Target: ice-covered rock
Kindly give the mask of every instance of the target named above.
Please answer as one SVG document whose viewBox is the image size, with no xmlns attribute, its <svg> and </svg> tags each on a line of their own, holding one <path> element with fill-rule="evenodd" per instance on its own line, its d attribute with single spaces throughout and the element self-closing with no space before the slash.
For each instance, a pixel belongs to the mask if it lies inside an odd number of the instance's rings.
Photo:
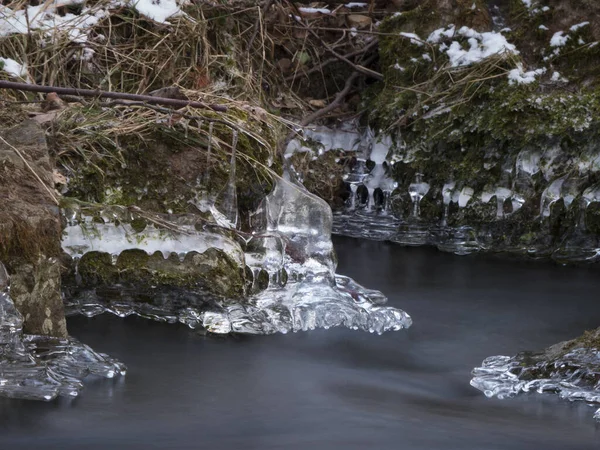
<svg viewBox="0 0 600 450">
<path fill-rule="evenodd" d="M 118 213 L 103 212 L 106 222 L 80 217 L 67 226 L 62 247 L 74 257 L 86 257 L 91 250 L 108 253 L 118 267 L 124 253 L 135 251 L 143 253 L 148 261 L 147 272 L 151 270 L 149 257 L 153 262 L 160 251 L 169 262 L 174 252 L 183 263 L 193 251 L 202 254 L 218 249 L 230 257 L 243 270 L 245 266 L 253 279 L 245 300 L 225 295 L 209 300 L 192 286 L 187 292 L 165 292 L 158 287 L 145 288 L 144 295 L 152 300 L 140 303 L 122 286 L 117 293 L 100 289 L 80 289 L 68 299 L 66 310 L 92 316 L 106 311 L 122 316 L 133 314 L 169 322 L 182 322 L 193 328 L 201 326 L 214 333 L 267 333 L 306 330 L 319 327 L 345 326 L 379 333 L 409 327 L 411 318 L 402 311 L 381 305 L 386 298 L 379 292 L 366 289 L 349 279 L 336 275 L 336 259 L 331 239 L 332 213 L 329 205 L 287 178 L 276 180 L 274 188 L 252 215 L 252 234 L 241 233 L 230 228 L 209 230 L 185 216 L 183 221 L 173 222 L 158 216 L 140 230 L 134 228 L 130 211 L 124 208 Z M 193 273 L 185 269 L 186 276 Z"/>
<path fill-rule="evenodd" d="M 106 355 L 94 352 L 91 348 L 73 338 L 56 338 L 34 335 L 24 335 L 22 331 L 23 319 L 15 307 L 10 295 L 8 274 L 4 266 L 0 262 L 0 395 L 5 397 L 49 401 L 59 396 L 76 397 L 83 387 L 81 380 L 89 374 L 93 374 L 109 378 L 125 374 L 126 370 L 124 365 Z"/>
<path fill-rule="evenodd" d="M 471 385 L 484 393 L 487 397 L 508 398 L 523 393 L 535 392 L 540 393 L 554 393 L 569 401 L 582 400 L 598 407 L 600 403 L 600 392 L 598 383 L 600 379 L 600 353 L 597 346 L 599 330 L 585 333 L 580 339 L 559 343 L 539 353 L 526 352 L 520 353 L 513 357 L 505 356 L 494 356 L 485 359 L 480 367 L 475 368 L 472 373 Z M 600 420 L 600 408 L 593 417 Z"/>
</svg>

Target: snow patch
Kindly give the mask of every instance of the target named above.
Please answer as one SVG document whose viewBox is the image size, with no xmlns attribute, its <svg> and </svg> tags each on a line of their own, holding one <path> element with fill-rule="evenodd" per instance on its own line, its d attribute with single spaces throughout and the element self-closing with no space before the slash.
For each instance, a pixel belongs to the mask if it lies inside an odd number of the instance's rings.
<svg viewBox="0 0 600 450">
<path fill-rule="evenodd" d="M 400 35 L 411 39 L 411 43 L 419 46 L 423 46 L 424 45 L 422 40 L 421 39 L 418 35 L 414 33 L 400 32 Z"/>
<path fill-rule="evenodd" d="M 26 65 L 21 64 L 14 60 L 13 59 L 0 57 L 0 70 L 5 72 L 9 74 L 9 75 L 13 77 L 18 78 L 28 79 L 29 77 Z"/>
<path fill-rule="evenodd" d="M 562 47 L 562 46 L 566 45 L 567 41 L 568 41 L 569 37 L 568 35 L 564 35 L 564 31 L 559 31 L 555 33 L 551 39 L 550 44 L 551 47 Z"/>
<path fill-rule="evenodd" d="M 591 23 L 586 21 L 572 26 L 571 28 L 570 26 L 570 31 L 574 32 L 590 24 Z"/>
<path fill-rule="evenodd" d="M 131 4 L 139 13 L 159 23 L 167 23 L 167 18 L 183 14 L 178 3 L 174 0 L 134 0 Z"/>
<path fill-rule="evenodd" d="M 516 68 L 510 71 L 508 76 L 509 80 L 509 84 L 530 84 L 536 81 L 536 77 L 541 75 L 546 72 L 546 68 L 543 68 L 525 72 L 522 64 L 518 63 Z"/>
<path fill-rule="evenodd" d="M 310 14 L 311 13 L 318 13 L 327 15 L 331 14 L 331 10 L 324 8 L 304 7 L 300 7 L 297 9 L 301 12 Z"/>
<path fill-rule="evenodd" d="M 448 48 L 445 44 L 439 46 L 440 51 L 445 51 L 449 58 L 452 67 L 466 66 L 480 62 L 491 56 L 505 53 L 510 54 L 520 54 L 515 46 L 509 43 L 502 34 L 494 32 L 486 32 L 480 33 L 468 27 L 463 27 L 456 31 L 454 26 L 451 26 L 447 29 L 438 29 L 431 33 L 428 39 L 429 43 L 439 43 L 444 37 L 449 38 L 459 35 L 467 39 L 470 48 L 464 48 L 460 42 L 454 40 Z"/>
</svg>

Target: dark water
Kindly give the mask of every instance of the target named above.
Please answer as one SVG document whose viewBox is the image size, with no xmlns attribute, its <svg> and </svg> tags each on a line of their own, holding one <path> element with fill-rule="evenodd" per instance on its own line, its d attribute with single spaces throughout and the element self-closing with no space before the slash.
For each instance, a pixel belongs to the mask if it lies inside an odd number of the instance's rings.
<svg viewBox="0 0 600 450">
<path fill-rule="evenodd" d="M 181 326 L 171 326 L 134 318 L 123 320 L 114 317 L 76 318 L 69 321 L 70 332 L 97 350 L 112 354 L 127 363 L 130 371 L 124 380 L 91 380 L 78 400 L 48 403 L 0 400 L 0 449 L 232 449 L 561 449 L 600 449 L 600 430 L 592 419 L 593 409 L 584 404 L 564 402 L 552 396 L 531 395 L 507 400 L 488 399 L 469 386 L 470 370 L 487 356 L 541 348 L 600 325 L 600 276 L 597 270 L 473 257 L 458 257 L 426 249 L 408 249 L 388 244 L 336 238 L 340 271 L 371 287 L 383 290 L 392 304 L 410 312 L 415 322 L 411 330 L 378 336 L 341 329 L 284 335 L 229 338 L 202 337 Z"/>
</svg>

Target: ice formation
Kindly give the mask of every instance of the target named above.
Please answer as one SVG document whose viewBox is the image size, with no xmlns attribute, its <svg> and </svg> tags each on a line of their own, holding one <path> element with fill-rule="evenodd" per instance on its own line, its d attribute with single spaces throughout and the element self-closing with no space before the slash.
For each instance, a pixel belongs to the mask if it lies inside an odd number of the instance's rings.
<svg viewBox="0 0 600 450">
<path fill-rule="evenodd" d="M 481 189 L 453 180 L 450 175 L 444 184 L 430 184 L 428 173 L 416 173 L 411 181 L 406 180 L 400 187 L 391 174 L 395 164 L 408 164 L 407 170 L 413 170 L 410 165 L 417 149 L 404 147 L 399 136 L 396 145 L 390 136 L 383 135 L 375 136 L 373 130 L 367 129 L 360 133 L 354 124 L 344 124 L 340 130 L 321 129 L 317 132 L 311 131 L 311 138 L 319 144 L 320 150 L 341 149 L 354 156 L 343 179 L 347 186 L 349 197 L 345 207 L 334 212 L 334 233 L 376 240 L 387 240 L 405 245 L 435 245 L 441 250 L 463 255 L 494 247 L 494 223 L 509 219 L 525 205 L 526 199 L 532 199 L 538 186 L 545 186 L 540 196 L 538 220 L 541 228 L 547 227 L 554 206 L 560 202 L 568 210 L 574 209 L 579 218 L 576 226 L 570 228 L 559 244 L 543 238 L 533 242 L 513 245 L 510 250 L 528 254 L 533 257 L 550 257 L 559 262 L 591 262 L 600 260 L 600 239 L 589 230 L 585 220 L 585 209 L 598 202 L 596 185 L 589 186 L 588 174 L 600 171 L 600 157 L 594 152 L 582 154 L 577 164 L 579 170 L 569 175 L 555 173 L 558 163 L 564 156 L 559 146 L 552 146 L 543 151 L 524 149 L 514 157 L 503 162 L 499 180 Z M 489 204 L 495 205 L 496 220 L 470 225 L 451 226 L 453 216 L 464 209 L 477 208 Z M 421 205 L 424 199 L 442 207 L 438 218 L 422 218 Z M 495 154 L 483 155 L 485 169 L 490 170 L 498 164 Z M 288 157 L 306 146 L 298 140 L 288 148 Z"/>
<path fill-rule="evenodd" d="M 216 200 L 206 199 L 198 207 L 212 214 L 212 223 L 193 215 L 174 217 L 155 216 L 141 231 L 133 228 L 132 223 L 137 217 L 135 210 L 119 207 L 108 207 L 96 218 L 87 217 L 75 208 L 65 212 L 68 222 L 62 244 L 64 250 L 76 259 L 93 250 L 109 253 L 114 263 L 122 251 L 130 249 L 145 250 L 149 255 L 160 251 L 166 259 L 174 252 L 183 260 L 188 252 L 202 253 L 211 248 L 221 249 L 242 268 L 247 268 L 253 277 L 247 298 L 241 302 L 234 299 L 217 299 L 203 300 L 193 292 L 181 294 L 155 291 L 156 301 L 152 304 L 136 304 L 124 290 L 116 299 L 107 299 L 97 290 L 84 291 L 75 298 L 68 298 L 68 310 L 90 316 L 106 311 L 122 316 L 134 314 L 170 322 L 180 321 L 194 328 L 201 326 L 214 333 L 274 333 L 340 326 L 380 333 L 409 327 L 412 319 L 403 311 L 382 305 L 387 300 L 380 292 L 367 289 L 348 278 L 335 274 L 336 262 L 331 238 L 332 212 L 327 203 L 307 191 L 286 173 L 285 178 L 277 179 L 272 191 L 251 216 L 252 234 L 237 232 L 237 207 L 235 192 L 236 136 L 234 132 L 229 182 Z M 330 149 L 338 145 L 357 146 L 358 134 L 313 130 L 311 137 Z M 386 173 L 383 165 L 390 142 L 378 142 L 373 146 L 380 171 L 370 179 L 389 194 L 396 187 Z M 258 281 L 264 273 L 268 282 L 266 287 Z"/>
<path fill-rule="evenodd" d="M 189 225 L 178 224 L 178 231 L 161 230 L 150 224 L 143 231 L 137 232 L 120 217 L 118 226 L 111 222 L 94 224 L 84 216 L 66 228 L 63 248 L 76 258 L 93 249 L 110 253 L 114 260 L 123 250 L 136 248 L 152 253 L 160 250 L 167 258 L 173 251 L 183 258 L 187 252 L 194 251 L 201 253 L 210 248 L 218 248 L 229 254 L 239 265 L 248 267 L 253 276 L 253 284 L 248 298 L 241 302 L 224 299 L 206 302 L 196 300 L 186 301 L 180 293 L 165 294 L 155 290 L 157 301 L 152 305 L 135 303 L 127 300 L 127 295 L 120 293 L 116 301 L 105 301 L 95 291 L 86 291 L 76 299 L 68 299 L 67 309 L 91 316 L 107 311 L 122 316 L 133 314 L 170 322 L 180 321 L 194 328 L 201 326 L 214 333 L 228 333 L 233 332 L 263 334 L 342 326 L 379 333 L 408 327 L 411 323 L 410 317 L 402 311 L 381 305 L 387 300 L 380 292 L 366 289 L 348 278 L 335 274 L 335 259 L 331 238 L 332 213 L 327 204 L 290 181 L 281 179 L 254 215 L 255 232 L 239 242 L 226 236 L 232 231 L 211 232 Z M 261 291 L 256 280 L 264 270 L 268 276 L 268 287 Z M 81 225 L 88 230 L 83 233 Z"/>
<path fill-rule="evenodd" d="M 82 379 L 89 375 L 94 375 L 110 378 L 125 374 L 126 370 L 124 365 L 104 354 L 94 352 L 91 348 L 73 338 L 56 338 L 33 335 L 24 335 L 22 331 L 23 319 L 10 297 L 9 280 L 5 267 L 0 262 L 0 396 L 15 398 L 50 401 L 58 396 L 76 397 L 83 387 Z"/>
<path fill-rule="evenodd" d="M 600 405 L 600 392 L 598 388 L 598 381 L 600 377 L 600 352 L 592 348 L 575 348 L 560 356 L 552 356 L 552 352 L 545 354 L 521 353 L 514 357 L 504 356 L 496 356 L 485 359 L 480 367 L 475 368 L 472 373 L 471 385 L 480 390 L 488 397 L 507 398 L 523 393 L 533 392 L 542 393 L 554 393 L 565 399 L 572 401 L 582 400 L 591 404 Z M 600 420 L 600 408 L 595 413 L 594 418 Z"/>
<path fill-rule="evenodd" d="M 442 187 L 443 215 L 437 224 L 428 223 L 421 218 L 421 201 L 429 194 L 433 187 L 427 182 L 425 174 L 417 173 L 413 181 L 407 188 L 405 197 L 398 189 L 398 183 L 392 178 L 390 170 L 395 161 L 411 162 L 413 149 L 403 149 L 399 152 L 393 152 L 394 143 L 392 137 L 384 134 L 377 136 L 371 129 L 367 129 L 363 134 L 353 131 L 353 145 L 344 149 L 350 152 L 356 152 L 356 162 L 344 178 L 350 192 L 350 196 L 346 208 L 334 214 L 334 233 L 377 240 L 388 240 L 405 245 L 418 245 L 431 244 L 436 245 L 441 249 L 459 254 L 466 254 L 478 251 L 483 247 L 470 227 L 447 227 L 451 204 L 455 204 L 462 209 L 474 195 L 474 190 L 467 186 L 458 186 L 454 181 L 449 181 Z M 392 209 L 392 203 L 399 200 L 410 203 L 409 212 L 406 217 L 400 217 Z M 337 138 L 333 144 L 328 143 L 324 148 L 339 148 L 345 141 Z M 326 133 L 322 130 L 316 140 L 321 141 L 323 135 L 336 135 L 339 131 L 332 130 Z M 346 133 L 351 133 L 352 127 L 346 126 Z M 506 194 L 501 188 L 497 188 L 498 192 Z"/>
<path fill-rule="evenodd" d="M 264 217 L 262 235 L 269 237 L 266 254 L 271 256 L 263 267 L 269 274 L 270 280 L 278 280 L 278 274 L 283 268 L 287 277 L 286 285 L 270 282 L 267 289 L 249 298 L 247 304 L 226 307 L 224 312 L 210 315 L 210 323 L 205 323 L 208 329 L 218 332 L 228 332 L 265 333 L 295 331 L 340 326 L 380 333 L 409 327 L 412 322 L 407 314 L 398 309 L 382 306 L 386 299 L 380 292 L 365 289 L 350 279 L 335 274 L 335 259 L 331 238 L 332 216 L 329 206 L 322 200 L 287 179 L 281 179 L 265 199 L 260 209 Z"/>
</svg>

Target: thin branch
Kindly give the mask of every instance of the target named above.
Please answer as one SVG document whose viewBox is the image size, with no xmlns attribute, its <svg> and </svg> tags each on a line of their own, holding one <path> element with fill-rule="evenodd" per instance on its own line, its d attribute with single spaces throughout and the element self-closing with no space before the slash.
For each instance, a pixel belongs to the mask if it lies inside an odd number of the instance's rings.
<svg viewBox="0 0 600 450">
<path fill-rule="evenodd" d="M 347 79 L 343 89 L 337 93 L 335 99 L 329 104 L 323 108 L 318 110 L 307 116 L 299 123 L 303 127 L 313 122 L 322 117 L 339 106 L 345 97 L 350 91 L 354 82 L 358 76 L 358 72 L 353 72 L 351 76 Z"/>
<path fill-rule="evenodd" d="M 275 0 L 268 0 L 263 9 L 262 10 L 262 14 L 260 8 L 254 27 L 254 31 L 250 39 L 247 47 L 248 53 L 250 53 L 254 42 L 258 34 L 260 27 L 260 23 L 261 17 L 265 15 L 267 13 L 274 1 Z"/>
<path fill-rule="evenodd" d="M 177 107 L 179 108 L 189 106 L 194 108 L 209 109 L 218 112 L 227 112 L 228 108 L 223 105 L 211 105 L 196 101 L 191 101 L 157 97 L 152 96 L 96 90 L 58 87 L 48 86 L 42 86 L 24 83 L 5 81 L 0 80 L 0 89 L 5 89 L 35 92 L 50 93 L 54 92 L 60 95 L 75 95 L 83 97 L 109 98 L 130 100 Z"/>
</svg>

